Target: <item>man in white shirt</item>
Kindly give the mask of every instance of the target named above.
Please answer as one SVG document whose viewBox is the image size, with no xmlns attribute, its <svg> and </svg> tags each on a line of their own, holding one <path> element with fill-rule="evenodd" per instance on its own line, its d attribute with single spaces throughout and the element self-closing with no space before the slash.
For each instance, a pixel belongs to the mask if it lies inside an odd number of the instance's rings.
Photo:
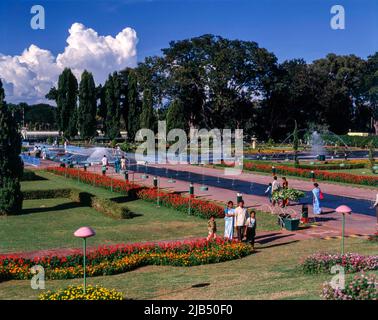
<svg viewBox="0 0 378 320">
<path fill-rule="evenodd" d="M 376 225 L 377 229 L 376 233 L 378 236 L 378 192 L 376 195 L 376 200 L 373 206 L 375 208 L 376 212 L 376 217 L 377 221 Z"/>
<path fill-rule="evenodd" d="M 244 201 L 242 200 L 238 203 L 238 207 L 235 210 L 235 224 L 237 231 L 237 236 L 239 241 L 242 241 L 244 234 L 244 229 L 247 216 L 247 210 L 248 209 L 244 208 Z"/>
<path fill-rule="evenodd" d="M 277 179 L 277 176 L 275 176 L 273 177 L 272 188 L 272 195 L 280 189 L 280 184 Z M 276 203 L 275 200 L 272 199 L 272 204 L 274 207 Z"/>
</svg>

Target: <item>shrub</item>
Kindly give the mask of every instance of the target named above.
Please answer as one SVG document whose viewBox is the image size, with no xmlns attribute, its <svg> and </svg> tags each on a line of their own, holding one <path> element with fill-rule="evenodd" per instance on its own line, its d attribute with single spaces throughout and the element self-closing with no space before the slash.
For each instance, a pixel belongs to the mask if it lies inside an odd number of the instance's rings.
<svg viewBox="0 0 378 320">
<path fill-rule="evenodd" d="M 64 188 L 66 189 L 61 189 L 41 190 L 31 190 L 23 191 L 24 200 L 46 199 L 59 198 L 71 198 L 73 190 L 72 189 Z"/>
<path fill-rule="evenodd" d="M 342 266 L 347 273 L 351 273 L 363 271 L 378 270 L 378 256 L 366 256 L 360 255 L 356 253 L 348 253 L 344 255 L 336 254 L 317 253 L 309 256 L 302 262 L 301 266 L 303 271 L 308 274 L 323 273 L 329 273 L 332 267 L 333 266 L 338 265 Z"/>
<path fill-rule="evenodd" d="M 21 179 L 21 181 L 32 181 L 45 180 L 44 178 L 38 175 L 33 171 L 28 170 L 24 170 L 23 175 Z"/>
<path fill-rule="evenodd" d="M 352 281 L 346 284 L 345 289 L 333 289 L 330 283 L 324 283 L 322 292 L 321 297 L 327 300 L 377 300 L 378 294 L 377 295 L 378 282 L 376 277 L 374 274 L 366 275 L 364 273 L 355 276 Z"/>
<path fill-rule="evenodd" d="M 95 286 L 87 285 L 86 288 L 86 293 L 84 294 L 83 286 L 70 286 L 64 289 L 60 289 L 55 291 L 48 291 L 39 295 L 40 300 L 123 300 L 123 293 L 117 291 L 113 289 L 109 289 L 99 286 Z"/>
</svg>

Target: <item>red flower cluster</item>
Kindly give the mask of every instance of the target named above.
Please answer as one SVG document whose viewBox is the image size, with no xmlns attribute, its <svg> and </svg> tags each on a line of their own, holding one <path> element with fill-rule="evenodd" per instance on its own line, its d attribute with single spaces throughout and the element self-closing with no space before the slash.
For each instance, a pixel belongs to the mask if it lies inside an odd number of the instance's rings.
<svg viewBox="0 0 378 320">
<path fill-rule="evenodd" d="M 346 183 L 358 184 L 372 186 L 378 186 L 378 177 L 370 176 L 365 176 L 346 173 L 336 172 L 331 172 L 323 170 L 319 170 L 303 169 L 287 166 L 281 165 L 276 165 L 275 168 L 277 174 L 286 175 L 297 176 L 307 178 L 312 178 L 312 171 L 314 172 L 316 179 L 321 180 L 325 180 Z M 252 171 L 272 173 L 272 167 L 271 165 L 255 163 L 256 162 L 244 162 L 244 169 Z"/>
<path fill-rule="evenodd" d="M 99 175 L 95 173 L 72 168 L 56 167 L 47 168 L 47 171 L 61 176 L 64 176 L 79 180 L 81 182 L 91 184 L 97 187 L 101 187 L 111 189 L 116 192 L 131 193 L 136 194 L 136 192 L 144 188 L 143 186 L 123 180 L 118 179 L 114 179 L 108 176 Z"/>
<path fill-rule="evenodd" d="M 120 273 L 129 271 L 144 265 L 164 265 L 187 266 L 221 262 L 240 258 L 253 253 L 251 247 L 247 244 L 231 241 L 226 241 L 222 239 L 218 239 L 214 241 L 200 240 L 165 242 L 160 243 L 126 244 L 99 247 L 86 255 L 87 261 L 87 266 L 86 270 L 88 276 L 107 275 Z M 0 280 L 19 279 L 29 279 L 32 275 L 29 269 L 36 264 L 41 265 L 45 270 L 47 279 L 64 279 L 81 277 L 83 273 L 83 255 L 79 252 L 76 253 L 68 256 L 50 256 L 38 257 L 34 259 L 27 259 L 11 256 L 0 258 Z"/>
<path fill-rule="evenodd" d="M 173 208 L 178 211 L 182 212 L 187 213 L 189 212 L 189 207 L 190 205 L 190 214 L 193 215 L 205 218 L 210 218 L 213 214 L 215 217 L 224 218 L 224 210 L 221 206 L 211 202 L 194 198 L 184 197 L 176 193 L 159 192 L 155 189 L 143 189 L 137 192 L 138 198 L 149 201 L 153 201 L 156 202 L 158 197 L 161 204 L 166 207 Z"/>
<path fill-rule="evenodd" d="M 108 176 L 104 176 L 91 172 L 71 168 L 51 167 L 46 170 L 50 172 L 62 176 L 66 176 L 97 187 L 101 187 L 111 189 L 116 192 L 127 193 L 129 197 L 143 199 L 143 200 L 156 202 L 159 195 L 160 203 L 161 205 L 166 207 L 173 208 L 178 211 L 186 213 L 189 213 L 189 205 L 190 207 L 190 214 L 204 218 L 208 218 L 212 215 L 219 217 L 224 217 L 223 208 L 215 203 L 207 200 L 193 199 L 188 198 L 176 193 L 170 193 L 162 191 L 158 192 L 155 188 L 151 188 L 143 186 L 123 180 L 118 179 L 114 179 Z"/>
</svg>

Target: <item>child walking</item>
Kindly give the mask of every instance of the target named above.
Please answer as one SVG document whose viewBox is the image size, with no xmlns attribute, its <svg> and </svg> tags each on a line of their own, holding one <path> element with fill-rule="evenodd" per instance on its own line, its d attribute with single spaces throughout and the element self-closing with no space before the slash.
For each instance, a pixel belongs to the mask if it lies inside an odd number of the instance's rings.
<svg viewBox="0 0 378 320">
<path fill-rule="evenodd" d="M 212 239 L 216 239 L 217 238 L 216 233 L 217 230 L 216 223 L 214 215 L 213 214 L 210 218 L 210 220 L 208 222 L 208 235 L 207 239 L 208 241 Z"/>
<path fill-rule="evenodd" d="M 256 225 L 257 227 L 256 218 L 256 213 L 255 211 L 251 211 L 249 216 L 246 221 L 245 235 L 246 241 L 250 243 L 251 244 L 253 249 L 254 249 L 255 238 L 256 234 Z"/>
<path fill-rule="evenodd" d="M 272 203 L 272 183 L 269 183 L 269 184 L 265 192 L 266 195 L 267 193 L 268 198 L 270 203 Z"/>
</svg>

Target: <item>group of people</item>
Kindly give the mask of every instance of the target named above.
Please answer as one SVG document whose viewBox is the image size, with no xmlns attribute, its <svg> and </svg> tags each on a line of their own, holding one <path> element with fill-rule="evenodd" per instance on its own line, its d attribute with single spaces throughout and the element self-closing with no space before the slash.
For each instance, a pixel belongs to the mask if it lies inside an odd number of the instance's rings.
<svg viewBox="0 0 378 320">
<path fill-rule="evenodd" d="M 274 206 L 276 205 L 276 201 L 273 198 L 274 193 L 278 192 L 281 188 L 284 189 L 288 189 L 288 187 L 289 185 L 287 180 L 286 177 L 282 177 L 282 186 L 278 181 L 277 175 L 273 177 L 273 182 L 269 184 L 265 192 L 268 196 L 269 202 Z M 282 207 L 286 207 L 289 203 L 289 199 L 282 199 L 284 200 L 280 203 L 277 204 L 281 206 Z"/>
<path fill-rule="evenodd" d="M 257 224 L 256 221 L 256 212 L 252 210 L 248 214 L 247 208 L 245 208 L 243 200 L 240 200 L 237 207 L 235 209 L 233 201 L 228 201 L 227 206 L 224 211 L 225 228 L 224 229 L 224 238 L 230 240 L 235 239 L 235 238 L 239 241 L 245 241 L 249 243 L 254 247 L 256 231 Z M 214 239 L 218 236 L 216 234 L 217 230 L 215 218 L 213 215 L 208 222 L 208 240 Z"/>
<path fill-rule="evenodd" d="M 115 172 L 118 173 L 121 171 L 119 170 L 126 171 L 127 167 L 126 166 L 126 160 L 125 156 L 122 155 L 121 159 L 117 158 L 119 157 L 116 158 L 114 168 L 115 166 Z M 108 159 L 106 155 L 104 155 L 101 161 L 102 169 L 102 174 L 105 175 L 106 173 L 107 168 L 109 164 L 109 163 Z"/>
<path fill-rule="evenodd" d="M 286 177 L 282 177 L 282 186 L 279 182 L 277 176 L 273 176 L 273 182 L 269 184 L 265 192 L 267 195 L 270 203 L 274 206 L 277 204 L 281 206 L 281 207 L 285 207 L 289 205 L 289 199 L 284 199 L 279 203 L 273 199 L 274 192 L 278 192 L 282 189 L 288 189 L 289 185 L 288 181 Z M 322 212 L 321 206 L 321 202 L 324 198 L 324 196 L 320 188 L 318 183 L 314 183 L 313 186 L 312 192 L 313 200 L 313 213 L 316 214 L 321 214 Z"/>
</svg>

